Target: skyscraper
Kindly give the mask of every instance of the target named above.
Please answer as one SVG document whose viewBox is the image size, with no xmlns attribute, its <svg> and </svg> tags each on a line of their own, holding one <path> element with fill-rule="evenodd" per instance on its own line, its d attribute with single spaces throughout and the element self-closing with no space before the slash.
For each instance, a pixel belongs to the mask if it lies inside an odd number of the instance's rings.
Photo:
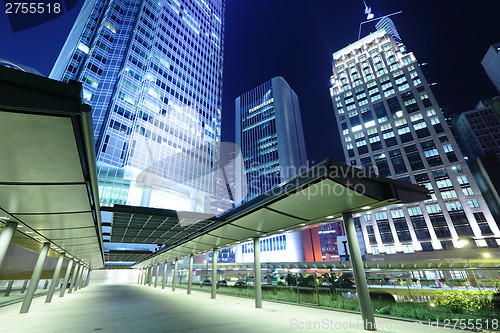
<svg viewBox="0 0 500 333">
<path fill-rule="evenodd" d="M 224 0 L 161 0 L 157 1 L 87 0 L 84 5 L 49 77 L 63 81 L 76 80 L 83 82 L 83 98 L 93 109 L 94 132 L 101 204 L 107 205 L 117 203 L 203 212 L 215 212 L 214 199 L 217 184 L 214 173 L 218 166 L 218 145 L 220 141 L 224 19 Z"/>
<path fill-rule="evenodd" d="M 494 85 L 496 89 L 500 92 L 500 43 L 497 43 L 490 46 L 487 51 L 482 60 L 481 63 L 486 73 Z"/>
<path fill-rule="evenodd" d="M 360 218 L 368 253 L 373 255 L 430 251 L 460 247 L 459 238 L 467 238 L 475 241 L 478 246 L 499 246 L 500 233 L 465 161 L 413 53 L 407 51 L 405 46 L 396 40 L 383 28 L 334 53 L 333 59 L 330 91 L 347 164 L 376 171 L 380 175 L 425 186 L 432 192 L 431 198 L 425 202 L 378 211 L 369 211 Z"/>
<path fill-rule="evenodd" d="M 240 147 L 243 159 L 244 167 L 236 169 L 236 202 L 247 201 L 273 188 L 282 182 L 291 178 L 307 168 L 307 157 L 301 119 L 298 97 L 282 77 L 276 77 L 239 96 L 235 102 L 235 129 L 236 145 Z M 264 261 L 305 261 L 304 251 L 311 252 L 304 248 L 303 233 L 299 231 L 260 239 L 261 255 Z M 236 246 L 236 260 L 251 261 L 253 256 L 251 242 Z M 308 247 L 314 253 L 314 247 L 311 241 L 312 237 L 310 234 Z M 315 234 L 319 249 L 319 237 L 315 228 Z M 317 261 L 321 261 L 321 250 L 319 250 Z"/>
<path fill-rule="evenodd" d="M 289 179 L 300 172 L 300 167 L 307 167 L 307 158 L 298 98 L 296 94 L 282 77 L 275 77 L 237 98 L 235 102 L 235 117 L 236 145 L 240 147 L 244 161 L 244 169 L 246 174 L 248 193 L 247 200 L 267 191 L 284 181 Z M 236 196 L 241 198 L 241 181 L 236 181 Z"/>
</svg>

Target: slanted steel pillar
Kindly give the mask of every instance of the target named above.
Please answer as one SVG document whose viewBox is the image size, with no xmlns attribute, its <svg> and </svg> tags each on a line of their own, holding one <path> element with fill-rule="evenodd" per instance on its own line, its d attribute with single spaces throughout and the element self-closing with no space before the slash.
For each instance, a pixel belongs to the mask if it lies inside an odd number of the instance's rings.
<svg viewBox="0 0 500 333">
<path fill-rule="evenodd" d="M 167 268 L 168 264 L 166 261 L 164 264 L 164 267 L 162 279 L 162 289 L 165 289 L 166 284 L 167 280 Z"/>
<path fill-rule="evenodd" d="M 213 251 L 212 268 L 212 276 L 211 295 L 211 299 L 216 299 L 216 294 L 217 274 L 217 261 L 218 251 L 215 247 Z"/>
<path fill-rule="evenodd" d="M 17 228 L 18 223 L 16 222 L 7 222 L 4 226 L 0 235 L 0 265 L 1 265 L 14 234 Z"/>
<path fill-rule="evenodd" d="M 10 281 L 9 281 L 4 295 L 5 297 L 9 296 L 12 289 L 12 288 L 14 281 L 12 280 Z"/>
<path fill-rule="evenodd" d="M 177 272 L 178 263 L 178 259 L 175 259 L 174 266 L 172 282 L 172 291 L 175 291 L 176 284 Z"/>
<path fill-rule="evenodd" d="M 66 289 L 67 289 L 67 285 L 70 275 L 74 260 L 75 259 L 70 259 L 70 260 L 66 269 L 65 277 L 64 278 L 62 287 L 60 291 L 59 297 L 63 297 Z"/>
<path fill-rule="evenodd" d="M 77 291 L 78 289 L 78 284 L 80 280 L 84 266 L 82 262 L 79 266 L 78 274 L 74 277 L 76 278 L 74 282 L 74 290 L 72 291 Z"/>
<path fill-rule="evenodd" d="M 187 294 L 191 294 L 192 283 L 192 279 L 193 267 L 194 258 L 193 254 L 191 254 L 189 260 L 188 280 L 187 290 Z"/>
<path fill-rule="evenodd" d="M 88 272 L 86 277 L 86 281 L 85 282 L 84 287 L 87 287 L 89 285 L 91 272 L 92 272 L 92 270 L 89 266 Z"/>
<path fill-rule="evenodd" d="M 68 290 L 68 294 L 72 293 L 73 289 L 74 289 L 74 285 L 75 285 L 78 273 L 80 267 L 80 263 L 76 263 L 76 264 L 72 272 L 71 277 L 70 285 Z"/>
<path fill-rule="evenodd" d="M 155 278 L 154 286 L 156 289 L 158 281 L 159 269 L 160 268 L 158 263 L 155 267 L 156 267 L 156 271 Z"/>
<path fill-rule="evenodd" d="M 153 271 L 152 273 L 153 266 L 150 266 L 148 269 L 148 286 L 151 286 L 152 282 Z"/>
<path fill-rule="evenodd" d="M 20 313 L 26 313 L 28 312 L 35 292 L 38 285 L 39 281 L 46 258 L 51 244 L 47 242 L 43 244 L 41 251 L 39 255 L 32 275 L 29 286 L 23 301 L 21 308 Z"/>
<path fill-rule="evenodd" d="M 342 213 L 342 217 L 350 255 L 353 271 L 358 299 L 360 305 L 361 315 L 362 316 L 364 329 L 372 331 L 376 330 L 374 316 L 370 297 L 360 251 L 352 213 L 348 212 L 346 213 Z"/>
<path fill-rule="evenodd" d="M 262 308 L 262 299 L 261 278 L 261 274 L 260 251 L 260 237 L 254 237 L 253 242 L 254 264 L 254 282 L 255 304 L 255 308 Z"/>
<path fill-rule="evenodd" d="M 25 292 L 28 285 L 29 280 L 24 280 L 24 282 L 20 292 L 22 294 Z"/>
<path fill-rule="evenodd" d="M 51 303 L 52 297 L 58 283 L 60 273 L 65 256 L 65 253 L 61 253 L 59 256 L 56 266 L 49 289 L 45 302 L 46 303 Z"/>
<path fill-rule="evenodd" d="M 86 266 L 82 266 L 77 282 L 75 286 L 75 290 L 77 290 L 81 289 L 81 286 L 82 280 L 86 270 Z"/>
</svg>

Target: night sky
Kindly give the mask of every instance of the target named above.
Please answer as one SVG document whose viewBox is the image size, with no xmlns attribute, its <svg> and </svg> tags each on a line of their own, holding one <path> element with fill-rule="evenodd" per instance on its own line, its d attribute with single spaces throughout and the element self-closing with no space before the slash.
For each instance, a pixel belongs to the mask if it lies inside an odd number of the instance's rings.
<svg viewBox="0 0 500 333">
<path fill-rule="evenodd" d="M 299 97 L 300 105 L 309 160 L 313 164 L 330 157 L 343 162 L 343 156 L 329 92 L 329 80 L 331 73 L 331 54 L 357 40 L 359 25 L 365 18 L 363 1 L 315 0 L 227 0 L 225 22 L 225 50 L 222 141 L 234 141 L 234 101 L 236 97 L 276 76 L 283 76 Z M 500 10 L 500 0 L 456 1 L 432 0 L 366 0 L 376 16 L 385 15 L 399 11 L 403 12 L 392 17 L 408 50 L 413 52 L 420 63 L 427 63 L 428 82 L 438 82 L 434 90 L 441 107 L 453 113 L 459 113 L 473 108 L 480 99 L 492 97 L 497 93 L 479 64 L 489 45 L 500 42 L 499 16 Z M 12 32 L 4 11 L 0 12 L 0 57 L 33 67 L 48 76 L 84 0 L 80 0 L 78 6 L 64 15 L 40 26 L 16 33 Z M 362 36 L 374 30 L 374 24 L 363 24 Z"/>
</svg>

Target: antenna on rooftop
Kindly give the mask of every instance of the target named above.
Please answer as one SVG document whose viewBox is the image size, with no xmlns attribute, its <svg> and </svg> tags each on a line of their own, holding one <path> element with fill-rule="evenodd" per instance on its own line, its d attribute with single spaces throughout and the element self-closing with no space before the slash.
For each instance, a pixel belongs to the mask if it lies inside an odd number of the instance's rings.
<svg viewBox="0 0 500 333">
<path fill-rule="evenodd" d="M 400 11 L 387 15 L 382 16 L 377 18 L 376 19 L 373 13 L 372 14 L 372 9 L 366 4 L 365 0 L 363 0 L 365 7 L 364 13 L 367 15 L 366 20 L 366 21 L 360 23 L 358 37 L 358 41 L 361 37 L 361 29 L 363 24 L 366 23 L 378 20 L 381 20 L 390 16 L 398 14 L 402 12 L 403 11 Z M 399 35 L 396 36 L 399 38 Z"/>
<path fill-rule="evenodd" d="M 365 1 L 363 1 L 363 2 L 365 6 L 365 13 L 367 16 L 367 20 L 369 20 L 373 18 L 374 18 L 374 14 L 371 11 L 371 7 L 368 7 Z"/>
</svg>

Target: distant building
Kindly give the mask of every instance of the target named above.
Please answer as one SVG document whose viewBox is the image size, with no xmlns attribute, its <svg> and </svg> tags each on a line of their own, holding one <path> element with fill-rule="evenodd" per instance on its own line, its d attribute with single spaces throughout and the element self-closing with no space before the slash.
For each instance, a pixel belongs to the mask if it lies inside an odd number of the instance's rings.
<svg viewBox="0 0 500 333">
<path fill-rule="evenodd" d="M 453 126 L 455 133 L 459 139 L 462 147 L 468 158 L 474 160 L 476 157 L 493 154 L 500 156 L 500 96 L 490 100 L 486 100 L 479 103 L 476 109 L 461 113 L 457 120 L 453 122 Z"/>
<path fill-rule="evenodd" d="M 237 98 L 235 102 L 235 115 L 236 145 L 241 148 L 247 180 L 248 195 L 245 200 L 247 201 L 254 197 L 271 189 L 282 182 L 291 178 L 307 168 L 307 157 L 298 98 L 296 94 L 282 77 L 275 77 Z M 236 201 L 242 195 L 237 182 Z"/>
<path fill-rule="evenodd" d="M 282 77 L 275 77 L 235 99 L 235 127 L 236 145 L 241 148 L 245 171 L 246 181 L 236 181 L 236 202 L 247 201 L 271 189 L 307 169 L 307 157 L 302 126 L 298 97 Z M 321 252 L 317 228 L 260 238 L 261 260 L 264 261 L 321 261 Z M 236 246 L 236 262 L 249 262 L 253 260 L 253 254 L 252 241 Z M 244 175 L 238 174 L 235 179 L 244 179 Z M 248 192 L 247 197 L 243 196 L 245 185 Z"/>
<path fill-rule="evenodd" d="M 498 225 L 500 225 L 500 176 L 498 170 L 500 170 L 500 97 L 496 97 L 492 99 L 481 101 L 474 110 L 464 112 L 457 118 L 453 119 L 453 130 L 463 150 L 469 158 L 469 165 L 477 184 L 491 211 Z"/>
<path fill-rule="evenodd" d="M 484 68 L 486 73 L 498 91 L 500 92 L 500 42 L 495 44 L 491 45 L 482 60 L 481 63 Z"/>
</svg>

